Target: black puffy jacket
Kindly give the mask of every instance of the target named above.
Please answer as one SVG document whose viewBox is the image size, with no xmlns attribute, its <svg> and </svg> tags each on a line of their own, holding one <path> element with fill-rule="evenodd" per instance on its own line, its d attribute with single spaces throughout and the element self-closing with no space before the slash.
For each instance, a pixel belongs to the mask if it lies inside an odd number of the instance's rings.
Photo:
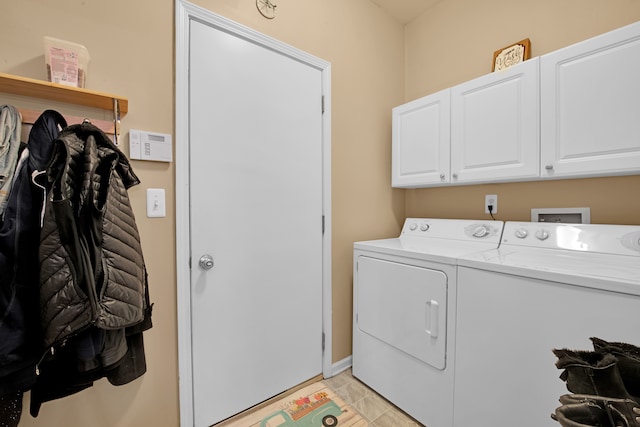
<svg viewBox="0 0 640 427">
<path fill-rule="evenodd" d="M 52 187 L 47 200 L 40 244 L 40 286 L 41 316 L 45 346 L 52 346 L 90 326 L 105 330 L 117 330 L 135 325 L 143 321 L 148 303 L 145 298 L 147 287 L 145 268 L 139 235 L 126 189 L 139 183 L 127 159 L 101 130 L 89 123 L 70 126 L 61 132 L 55 143 L 54 152 L 47 173 Z"/>
<path fill-rule="evenodd" d="M 69 126 L 57 138 L 47 173 L 51 188 L 46 203 L 40 245 L 40 319 L 44 335 L 44 345 L 51 350 L 38 365 L 39 375 L 31 393 L 31 415 L 37 416 L 42 403 L 78 392 L 92 385 L 93 381 L 105 376 L 114 385 L 126 384 L 144 374 L 146 367 L 142 332 L 151 328 L 151 305 L 149 299 L 147 277 L 139 235 L 126 189 L 139 183 L 127 159 L 103 132 L 89 123 Z"/>
</svg>

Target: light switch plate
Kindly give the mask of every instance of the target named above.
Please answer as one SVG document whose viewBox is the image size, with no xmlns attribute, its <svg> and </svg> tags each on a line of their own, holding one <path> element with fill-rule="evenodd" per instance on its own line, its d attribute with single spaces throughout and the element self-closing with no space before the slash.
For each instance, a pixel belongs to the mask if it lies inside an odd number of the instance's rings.
<svg viewBox="0 0 640 427">
<path fill-rule="evenodd" d="M 161 189 L 147 188 L 147 217 L 151 218 L 156 217 L 165 217 L 166 213 L 165 190 Z"/>
</svg>

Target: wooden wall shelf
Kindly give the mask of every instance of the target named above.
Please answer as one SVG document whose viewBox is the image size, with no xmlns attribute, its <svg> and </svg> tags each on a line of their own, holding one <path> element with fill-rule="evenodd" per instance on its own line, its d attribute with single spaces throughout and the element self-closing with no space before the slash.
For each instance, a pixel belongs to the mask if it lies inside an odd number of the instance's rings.
<svg viewBox="0 0 640 427">
<path fill-rule="evenodd" d="M 0 92 L 9 93 L 17 95 L 39 98 L 113 111 L 114 109 L 114 100 L 118 100 L 120 117 L 124 117 L 128 111 L 128 99 L 119 96 L 101 92 L 79 88 L 71 87 L 49 82 L 2 73 L 0 73 Z"/>
</svg>

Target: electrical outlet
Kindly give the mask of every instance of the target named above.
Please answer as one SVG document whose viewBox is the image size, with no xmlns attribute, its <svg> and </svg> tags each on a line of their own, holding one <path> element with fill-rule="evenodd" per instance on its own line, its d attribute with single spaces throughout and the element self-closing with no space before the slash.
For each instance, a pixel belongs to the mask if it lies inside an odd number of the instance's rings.
<svg viewBox="0 0 640 427">
<path fill-rule="evenodd" d="M 491 213 L 496 214 L 498 210 L 498 197 L 495 193 L 490 195 L 485 195 L 485 214 L 489 214 Z M 488 206 L 490 205 L 492 206 L 492 210 L 490 213 Z"/>
</svg>

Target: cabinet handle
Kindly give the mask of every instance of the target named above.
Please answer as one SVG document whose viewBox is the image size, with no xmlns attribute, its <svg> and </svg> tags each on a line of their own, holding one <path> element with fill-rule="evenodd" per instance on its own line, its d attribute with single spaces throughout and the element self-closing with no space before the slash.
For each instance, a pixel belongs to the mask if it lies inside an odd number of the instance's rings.
<svg viewBox="0 0 640 427">
<path fill-rule="evenodd" d="M 457 179 L 458 178 L 458 174 L 457 173 L 453 173 L 452 176 L 452 177 Z"/>
<path fill-rule="evenodd" d="M 551 164 L 549 164 L 545 166 L 545 169 L 548 170 L 553 170 L 554 166 Z"/>
<path fill-rule="evenodd" d="M 441 173 L 440 175 L 440 179 L 445 179 L 445 174 Z"/>
</svg>

